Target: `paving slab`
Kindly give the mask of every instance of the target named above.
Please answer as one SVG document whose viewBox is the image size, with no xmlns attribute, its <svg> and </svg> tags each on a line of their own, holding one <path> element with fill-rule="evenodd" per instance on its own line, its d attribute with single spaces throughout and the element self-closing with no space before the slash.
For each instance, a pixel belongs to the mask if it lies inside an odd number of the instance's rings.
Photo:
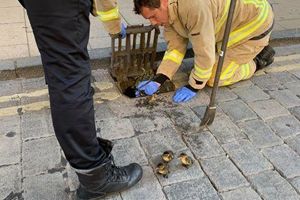
<svg viewBox="0 0 300 200">
<path fill-rule="evenodd" d="M 147 200 L 167 200 L 157 179 L 154 175 L 151 167 L 146 166 L 144 167 L 143 168 L 143 177 L 141 181 L 136 185 L 128 190 L 125 191 L 121 193 L 122 199 L 125 200 L 142 200 L 140 199 Z"/>
<path fill-rule="evenodd" d="M 291 185 L 275 171 L 267 171 L 250 177 L 250 180 L 257 192 L 261 195 L 263 199 L 282 200 L 287 200 L 285 199 L 294 200 L 299 200 L 299 196 Z"/>
<path fill-rule="evenodd" d="M 204 174 L 198 162 L 194 157 L 190 151 L 185 150 L 183 151 L 174 152 L 174 158 L 170 163 L 169 161 L 168 165 L 170 172 L 168 176 L 168 178 L 166 178 L 158 174 L 156 175 L 158 178 L 160 183 L 163 187 L 169 185 L 175 184 L 176 183 L 183 182 L 191 180 L 200 178 L 204 176 Z M 187 155 L 193 160 L 193 164 L 189 167 L 187 168 L 183 166 L 182 166 L 181 162 L 178 157 L 181 153 L 185 153 Z M 153 169 L 155 169 L 158 164 L 162 162 L 161 155 L 158 155 L 151 159 L 151 164 Z"/>
<path fill-rule="evenodd" d="M 247 102 L 251 102 L 261 100 L 266 100 L 270 98 L 270 96 L 263 91 L 263 90 L 258 87 L 254 85 L 247 87 L 237 87 L 232 89 L 232 91 L 238 95 L 241 99 Z"/>
<path fill-rule="evenodd" d="M 274 77 L 268 74 L 265 75 L 255 76 L 254 75 L 251 79 L 252 82 L 260 88 L 265 91 L 273 90 L 284 89 L 284 86 Z"/>
<path fill-rule="evenodd" d="M 257 118 L 257 115 L 251 110 L 247 104 L 246 104 L 241 100 L 232 100 L 234 101 L 223 102 L 219 104 L 224 112 L 234 121 L 232 122 L 237 122 L 242 121 L 249 120 Z"/>
<path fill-rule="evenodd" d="M 296 94 L 291 91 L 292 90 L 287 89 L 286 90 L 272 91 L 269 92 L 270 96 L 271 96 L 275 99 L 286 108 L 290 108 L 295 107 L 300 105 L 300 98 L 296 96 Z"/>
<path fill-rule="evenodd" d="M 20 165 L 9 165 L 11 166 L 0 167 L 0 178 L 1 176 L 0 183 L 0 199 L 7 199 L 9 195 L 10 196 L 16 196 L 21 198 L 21 177 L 22 179 L 21 173 L 21 169 Z"/>
<path fill-rule="evenodd" d="M 218 103 L 221 102 L 233 100 L 238 98 L 238 96 L 232 91 L 234 90 L 231 90 L 227 87 L 220 87 L 218 90 L 216 97 Z M 212 88 L 208 87 L 205 88 L 208 93 L 209 97 L 211 94 Z"/>
<path fill-rule="evenodd" d="M 294 83 L 298 81 L 297 77 L 291 73 L 287 71 L 283 72 L 271 73 L 271 76 L 274 76 L 279 82 L 283 84 L 290 83 Z M 297 63 L 296 61 L 292 61 L 292 62 Z"/>
<path fill-rule="evenodd" d="M 125 138 L 126 138 L 134 136 L 134 130 L 131 123 L 129 119 L 121 118 L 110 118 L 112 119 L 107 119 L 97 122 L 96 125 L 99 129 L 100 127 L 100 135 L 98 132 L 98 136 L 110 140 Z"/>
<path fill-rule="evenodd" d="M 229 117 L 223 113 L 218 113 L 218 111 L 214 120 L 214 123 L 209 126 L 208 128 L 217 140 L 221 144 L 230 142 L 241 139 L 246 138 L 246 137 L 242 132 L 238 126 L 233 123 Z"/>
<path fill-rule="evenodd" d="M 267 121 L 268 125 L 274 130 L 276 134 L 280 136 L 281 138 L 285 139 L 289 137 L 294 136 L 298 134 L 300 134 L 300 123 L 293 115 L 289 115 L 287 116 L 283 116 L 271 119 L 272 120 Z"/>
<path fill-rule="evenodd" d="M 168 186 L 165 187 L 164 190 L 169 200 L 193 200 L 197 199 L 206 200 L 218 200 L 220 199 L 216 191 L 209 181 L 206 177 L 200 179 L 188 181 L 186 182 L 182 182 Z"/>
<path fill-rule="evenodd" d="M 47 137 L 49 138 L 44 138 L 28 141 L 23 143 L 22 148 L 22 161 L 23 173 L 25 177 L 39 174 L 49 172 L 49 170 L 59 170 L 62 166 L 61 161 L 61 157 L 60 148 L 58 144 L 57 139 L 54 137 Z"/>
<path fill-rule="evenodd" d="M 167 128 L 167 129 L 163 129 L 160 131 L 149 132 L 149 133 L 138 136 L 140 142 L 147 155 L 151 157 L 156 157 L 154 156 L 160 155 L 165 151 L 172 150 L 170 151 L 177 152 L 182 151 L 188 148 L 182 140 L 181 137 L 174 128 Z"/>
<path fill-rule="evenodd" d="M 245 122 L 239 123 L 239 126 L 248 137 L 252 144 L 258 148 L 264 148 L 281 144 L 284 142 L 271 130 L 271 128 L 266 125 L 266 123 L 261 120 L 252 120 Z"/>
<path fill-rule="evenodd" d="M 215 186 L 218 190 L 220 192 L 222 192 L 232 190 L 241 187 L 246 186 L 250 185 L 249 184 L 245 178 L 228 158 L 224 156 L 213 158 L 203 160 L 201 163 L 203 169 Z"/>
<path fill-rule="evenodd" d="M 222 193 L 221 194 L 223 200 L 242 200 L 240 199 L 247 200 L 261 200 L 260 196 L 251 188 L 249 187 L 241 187 L 243 188 L 238 188 L 238 189 Z"/>
<path fill-rule="evenodd" d="M 297 177 L 293 179 L 292 178 L 291 183 L 298 192 L 299 194 L 300 192 L 300 177 Z"/>
<path fill-rule="evenodd" d="M 293 149 L 294 151 L 298 153 L 299 156 L 300 154 L 300 135 L 296 135 L 298 136 L 292 137 L 290 138 L 285 141 L 289 147 Z"/>
<path fill-rule="evenodd" d="M 290 114 L 288 110 L 278 103 L 277 101 L 273 100 L 267 100 L 263 101 L 260 101 L 252 102 L 248 104 L 263 120 L 266 120 L 281 116 Z"/>
<path fill-rule="evenodd" d="M 273 167 L 269 161 L 265 158 L 263 156 L 249 141 L 245 140 L 240 140 L 242 141 L 237 141 L 223 145 L 223 147 L 228 154 L 231 159 L 237 166 L 242 172 L 244 175 L 248 176 L 253 174 L 257 174 L 263 171 L 273 169 Z"/>
<path fill-rule="evenodd" d="M 283 145 L 267 148 L 263 149 L 262 152 L 267 159 L 274 165 L 275 169 L 282 173 L 285 177 L 289 178 L 293 178 L 297 176 L 300 176 L 300 156 L 295 152 L 287 145 L 283 144 Z"/>
<path fill-rule="evenodd" d="M 67 194 L 65 191 L 66 186 L 65 185 L 62 174 L 57 172 L 58 173 L 48 174 L 44 174 L 36 176 L 26 177 L 24 180 L 23 186 L 24 190 L 23 197 L 24 195 L 24 200 L 31 200 L 36 199 L 51 200 L 56 199 L 65 200 L 69 199 Z"/>
<path fill-rule="evenodd" d="M 298 107 L 291 108 L 290 111 L 299 121 L 300 119 L 300 106 L 296 106 Z"/>
<path fill-rule="evenodd" d="M 189 147 L 192 151 L 196 157 L 196 158 L 201 160 L 202 159 L 220 156 L 226 154 L 223 150 L 220 145 L 214 137 L 209 131 L 204 131 L 204 132 L 192 134 L 185 136 L 184 137 L 187 142 Z"/>
</svg>

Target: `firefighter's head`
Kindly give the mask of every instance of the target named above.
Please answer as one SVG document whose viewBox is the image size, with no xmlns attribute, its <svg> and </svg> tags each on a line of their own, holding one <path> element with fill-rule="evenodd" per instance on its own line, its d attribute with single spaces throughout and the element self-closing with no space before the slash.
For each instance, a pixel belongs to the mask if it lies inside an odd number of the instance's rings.
<svg viewBox="0 0 300 200">
<path fill-rule="evenodd" d="M 149 20 L 152 25 L 156 25 L 161 26 L 168 25 L 169 21 L 168 18 L 168 0 L 134 0 L 134 10 L 136 14 L 141 14 L 144 18 Z"/>
</svg>

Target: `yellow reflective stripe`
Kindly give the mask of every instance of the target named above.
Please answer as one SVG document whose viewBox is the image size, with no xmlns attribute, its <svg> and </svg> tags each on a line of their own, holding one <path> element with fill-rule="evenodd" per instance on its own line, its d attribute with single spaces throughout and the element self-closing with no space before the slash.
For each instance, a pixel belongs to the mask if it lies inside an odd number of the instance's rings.
<svg viewBox="0 0 300 200">
<path fill-rule="evenodd" d="M 220 77 L 220 80 L 224 80 L 229 79 L 233 76 L 239 66 L 239 65 L 234 62 L 231 62 L 227 68 L 222 73 Z"/>
<path fill-rule="evenodd" d="M 245 64 L 243 65 L 242 66 L 242 79 L 247 79 L 250 73 L 250 65 L 249 64 Z"/>
<path fill-rule="evenodd" d="M 203 79 L 209 79 L 211 77 L 212 69 L 214 67 L 212 67 L 208 69 L 203 69 L 195 64 L 194 69 L 194 73 L 198 78 Z"/>
<path fill-rule="evenodd" d="M 169 51 L 171 52 L 167 51 L 166 51 L 164 55 L 163 60 L 170 60 L 178 64 L 182 64 L 181 63 L 184 57 L 184 54 L 180 53 L 179 51 L 175 49 L 176 50 Z"/>
<path fill-rule="evenodd" d="M 100 20 L 104 22 L 109 21 L 116 19 L 120 18 L 119 17 L 119 12 L 118 7 L 116 7 L 112 9 L 107 11 L 97 11 L 97 13 L 99 16 Z"/>
<path fill-rule="evenodd" d="M 228 13 L 231 0 L 226 0 L 224 9 L 223 13 L 221 17 L 217 23 L 216 25 L 215 34 L 217 34 L 220 30 L 224 23 L 227 18 Z"/>
<path fill-rule="evenodd" d="M 253 33 L 254 32 L 265 22 L 269 14 L 269 9 L 270 11 L 269 4 L 264 0 L 244 0 L 242 1 L 246 4 L 253 4 L 261 9 L 260 13 L 257 18 L 247 24 L 241 28 L 234 31 L 230 34 L 230 37 L 228 43 L 228 47 L 229 47 L 238 42 L 242 40 Z"/>
</svg>

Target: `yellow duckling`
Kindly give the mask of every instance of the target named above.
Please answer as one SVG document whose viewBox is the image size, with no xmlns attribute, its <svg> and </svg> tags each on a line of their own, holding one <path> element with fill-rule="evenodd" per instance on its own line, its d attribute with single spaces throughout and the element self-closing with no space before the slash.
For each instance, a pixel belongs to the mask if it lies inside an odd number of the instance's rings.
<svg viewBox="0 0 300 200">
<path fill-rule="evenodd" d="M 161 155 L 163 156 L 161 156 L 163 161 L 168 163 L 169 162 L 172 160 L 173 160 L 174 156 L 174 153 L 171 151 L 166 151 Z"/>
<path fill-rule="evenodd" d="M 159 163 L 156 168 L 156 173 L 161 175 L 165 178 L 168 178 L 168 174 L 170 173 L 168 166 L 164 163 Z"/>
<path fill-rule="evenodd" d="M 192 158 L 187 155 L 188 154 L 182 153 L 179 155 L 179 158 L 181 162 L 181 163 L 184 167 L 189 168 L 193 163 L 193 162 Z"/>
</svg>

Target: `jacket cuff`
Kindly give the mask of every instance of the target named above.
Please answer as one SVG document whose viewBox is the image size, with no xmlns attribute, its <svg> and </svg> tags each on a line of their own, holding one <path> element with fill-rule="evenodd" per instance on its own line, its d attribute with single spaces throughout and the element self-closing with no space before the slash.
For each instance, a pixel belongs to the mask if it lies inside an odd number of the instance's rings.
<svg viewBox="0 0 300 200">
<path fill-rule="evenodd" d="M 192 87 L 192 86 L 188 84 L 189 85 L 186 85 L 184 86 L 194 92 L 198 92 L 199 90 L 200 89 L 196 89 Z"/>
<path fill-rule="evenodd" d="M 165 75 L 160 73 L 158 74 L 157 74 L 153 80 L 154 81 L 160 83 L 161 85 L 167 80 L 171 80 Z"/>
</svg>

